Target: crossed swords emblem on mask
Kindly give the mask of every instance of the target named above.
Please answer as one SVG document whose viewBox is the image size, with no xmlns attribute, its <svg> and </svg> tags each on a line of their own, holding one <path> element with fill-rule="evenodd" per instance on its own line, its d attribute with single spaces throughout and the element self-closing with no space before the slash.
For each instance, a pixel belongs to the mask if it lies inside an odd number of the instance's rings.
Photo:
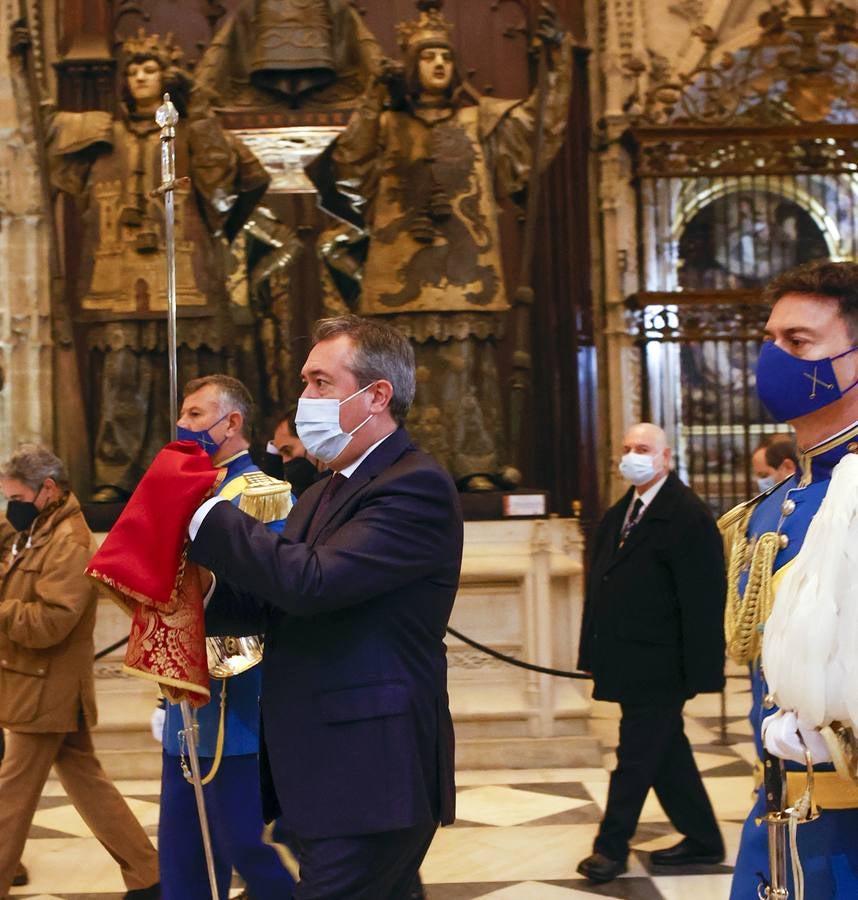
<svg viewBox="0 0 858 900">
<path fill-rule="evenodd" d="M 820 385 L 829 390 L 833 390 L 834 386 L 833 384 L 828 383 L 817 377 L 817 367 L 815 367 L 812 375 L 806 372 L 802 374 L 811 381 L 812 386 L 810 396 L 809 394 L 809 399 L 815 399 L 817 386 Z"/>
</svg>

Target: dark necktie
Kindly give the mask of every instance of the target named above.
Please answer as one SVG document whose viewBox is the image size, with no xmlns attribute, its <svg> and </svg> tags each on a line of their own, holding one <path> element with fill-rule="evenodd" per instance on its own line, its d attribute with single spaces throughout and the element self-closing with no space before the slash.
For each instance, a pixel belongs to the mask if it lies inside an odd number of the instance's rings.
<svg viewBox="0 0 858 900">
<path fill-rule="evenodd" d="M 307 533 L 308 540 L 315 535 L 325 520 L 325 514 L 334 496 L 340 488 L 348 479 L 340 473 L 336 471 L 329 479 L 323 491 L 316 509 L 311 520 Z"/>
<path fill-rule="evenodd" d="M 636 524 L 640 515 L 643 506 L 643 502 L 639 496 L 634 501 L 631 512 L 621 531 L 618 546 L 621 547 L 627 539 L 630 533 Z"/>
</svg>

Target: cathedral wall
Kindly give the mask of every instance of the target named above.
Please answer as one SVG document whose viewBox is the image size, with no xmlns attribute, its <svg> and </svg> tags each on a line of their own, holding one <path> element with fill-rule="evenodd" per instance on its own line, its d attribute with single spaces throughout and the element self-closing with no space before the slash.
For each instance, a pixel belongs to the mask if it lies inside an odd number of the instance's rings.
<svg viewBox="0 0 858 900">
<path fill-rule="evenodd" d="M 603 506 L 617 498 L 627 486 L 616 472 L 625 430 L 641 418 L 642 403 L 640 353 L 633 340 L 631 317 L 626 306 L 627 299 L 640 289 L 638 263 L 642 236 L 637 218 L 632 159 L 622 139 L 630 123 L 629 112 L 635 109 L 635 91 L 642 97 L 652 80 L 689 73 L 701 61 L 705 49 L 700 37 L 710 30 L 716 39 L 714 61 L 753 42 L 759 33 L 759 19 L 771 6 L 762 0 L 591 0 L 586 10 L 592 51 L 590 62 L 594 139 L 594 260 L 598 273 L 594 280 L 596 318 L 602 327 L 595 329 L 599 343 L 600 393 L 599 397 L 601 485 Z M 824 5 L 820 0 L 790 3 L 790 13 L 822 15 Z M 844 5 L 857 9 L 857 0 L 851 0 Z"/>
<path fill-rule="evenodd" d="M 11 59 L 5 52 L 0 54 L 0 286 L 0 444 L 0 458 L 6 458 L 19 442 L 29 440 L 53 441 L 52 386 L 49 254 L 49 231 L 45 215 L 26 78 L 17 59 Z M 3 4 L 0 8 L 0 46 L 9 47 L 14 4 Z"/>
</svg>

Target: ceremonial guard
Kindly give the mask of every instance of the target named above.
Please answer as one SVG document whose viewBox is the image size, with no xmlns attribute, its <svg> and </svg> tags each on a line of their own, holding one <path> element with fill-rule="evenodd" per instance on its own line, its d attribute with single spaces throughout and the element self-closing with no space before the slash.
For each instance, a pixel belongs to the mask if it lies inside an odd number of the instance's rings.
<svg viewBox="0 0 858 900">
<path fill-rule="evenodd" d="M 720 519 L 728 550 L 727 651 L 732 658 L 749 666 L 752 680 L 751 721 L 762 774 L 756 801 L 744 826 L 730 897 L 734 900 L 756 898 L 761 875 L 763 896 L 825 900 L 858 896 L 858 791 L 841 750 L 850 742 L 852 732 L 832 720 L 855 722 L 854 703 L 846 694 L 856 683 L 849 663 L 843 665 L 837 636 L 844 635 L 843 654 L 854 660 L 854 634 L 850 629 L 858 566 L 849 560 L 858 514 L 858 423 L 858 321 L 858 264 L 822 261 L 805 265 L 777 277 L 767 289 L 772 308 L 757 370 L 757 387 L 762 401 L 776 420 L 794 426 L 799 449 L 799 471 Z M 756 824 L 763 816 L 782 812 L 783 830 Z M 812 797 L 807 795 L 806 749 L 814 766 Z M 817 819 L 803 823 L 817 804 L 823 811 Z M 773 840 L 775 871 L 770 871 L 769 841 Z M 780 760 L 786 760 L 784 784 L 779 781 Z M 840 763 L 834 772 L 831 757 Z"/>
<path fill-rule="evenodd" d="M 206 803 L 220 896 L 227 898 L 233 866 L 243 877 L 254 900 L 279 900 L 290 896 L 295 883 L 274 846 L 263 840 L 263 824 L 258 776 L 259 727 L 259 700 L 261 685 L 261 667 L 257 666 L 228 678 L 211 678 L 211 700 L 198 711 L 199 751 L 204 777 Z M 247 431 L 253 401 L 242 383 L 226 375 L 212 375 L 188 382 L 177 427 L 177 439 L 196 441 L 226 473 L 216 492 L 279 534 L 292 504 L 290 485 L 266 475 L 251 461 Z M 183 776 L 182 719 L 178 705 L 168 705 L 163 732 L 164 752 L 159 837 L 163 900 L 210 900 L 210 893 L 200 829 L 192 824 L 197 818 L 193 790 Z M 209 639 L 209 662 L 222 659 L 218 642 Z"/>
</svg>

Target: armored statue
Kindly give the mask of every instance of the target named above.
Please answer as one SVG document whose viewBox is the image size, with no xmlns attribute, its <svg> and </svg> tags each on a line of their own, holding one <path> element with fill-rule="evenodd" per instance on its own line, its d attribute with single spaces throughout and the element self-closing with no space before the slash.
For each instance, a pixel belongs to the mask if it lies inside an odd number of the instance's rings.
<svg viewBox="0 0 858 900">
<path fill-rule="evenodd" d="M 314 109 L 329 107 L 346 108 L 354 105 L 360 97 L 369 77 L 377 71 L 380 48 L 353 5 L 345 0 L 244 0 L 219 30 L 202 57 L 195 71 L 198 87 L 209 94 L 218 107 L 228 109 L 282 110 L 283 105 Z"/>
<path fill-rule="evenodd" d="M 153 116 L 166 90 L 182 115 L 176 139 L 177 175 L 189 177 L 186 185 L 176 190 L 176 274 L 180 376 L 185 380 L 212 372 L 233 371 L 235 335 L 226 278 L 227 244 L 239 231 L 270 181 L 260 163 L 240 141 L 227 134 L 207 108 L 190 104 L 192 80 L 179 66 L 181 51 L 171 40 L 141 32 L 125 43 L 121 111 L 115 118 L 104 112 L 58 113 L 53 120 L 49 147 L 53 185 L 79 200 L 82 234 L 77 275 L 77 321 L 88 352 L 89 405 L 93 418 L 95 500 L 110 501 L 127 496 L 158 449 L 169 439 L 169 395 L 165 364 L 167 303 L 163 199 L 148 196 L 159 183 L 159 128 Z"/>
<path fill-rule="evenodd" d="M 479 96 L 464 82 L 452 38 L 452 26 L 442 14 L 440 0 L 420 0 L 420 19 L 397 26 L 402 65 L 385 60 L 380 75 L 372 80 L 344 132 L 308 171 L 321 192 L 323 205 L 335 215 L 369 231 L 369 243 L 355 311 L 364 316 L 382 316 L 407 333 L 414 345 L 418 367 L 417 399 L 408 423 L 413 435 L 457 478 L 476 472 L 496 472 L 506 460 L 496 355 L 509 307 L 504 283 L 498 223 L 500 198 L 518 194 L 527 186 L 533 161 L 536 98 L 508 100 Z M 561 145 L 566 122 L 571 82 L 571 41 L 555 29 L 553 11 L 548 9 L 539 34 L 549 47 L 550 65 L 545 111 L 545 142 L 539 169 L 548 165 Z"/>
</svg>

